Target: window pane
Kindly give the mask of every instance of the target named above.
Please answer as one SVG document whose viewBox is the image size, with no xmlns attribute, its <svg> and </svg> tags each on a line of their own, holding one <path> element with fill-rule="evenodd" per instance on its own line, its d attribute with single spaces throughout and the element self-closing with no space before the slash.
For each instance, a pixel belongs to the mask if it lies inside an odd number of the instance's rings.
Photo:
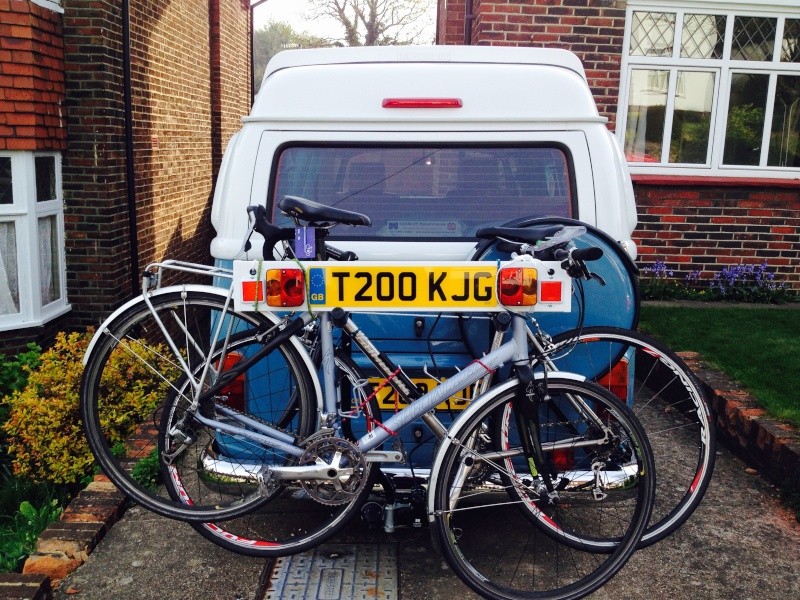
<svg viewBox="0 0 800 600">
<path fill-rule="evenodd" d="M 0 222 L 0 315 L 14 314 L 19 313 L 19 290 L 16 245 L 15 224 L 10 222 Z"/>
<path fill-rule="evenodd" d="M 55 159 L 53 156 L 35 156 L 35 163 L 36 191 L 36 201 L 45 201 L 52 200 L 57 198 L 56 192 Z"/>
<path fill-rule="evenodd" d="M 759 165 L 769 76 L 765 74 L 740 74 L 732 74 L 723 160 L 724 164 L 733 165 Z"/>
<path fill-rule="evenodd" d="M 13 204 L 12 182 L 11 161 L 11 157 L 0 157 L 0 204 Z"/>
<path fill-rule="evenodd" d="M 421 147 L 336 147 L 293 146 L 285 149 L 280 155 L 273 199 L 271 205 L 275 223 L 286 227 L 292 223 L 275 208 L 276 201 L 286 195 L 296 195 L 328 205 L 364 213 L 372 219 L 372 227 L 338 228 L 332 234 L 346 237 L 437 238 L 472 238 L 479 228 L 499 224 L 524 216 L 575 216 L 570 185 L 569 162 L 563 149 L 554 147 L 461 147 L 457 146 Z"/>
<path fill-rule="evenodd" d="M 57 221 L 55 216 L 38 219 L 38 228 L 39 261 L 41 280 L 41 295 L 42 307 L 60 298 L 60 262 L 57 229 Z"/>
<path fill-rule="evenodd" d="M 675 26 L 675 13 L 634 12 L 632 16 L 630 47 L 629 54 L 633 56 L 672 56 Z"/>
<path fill-rule="evenodd" d="M 782 75 L 777 77 L 776 92 L 769 148 L 768 165 L 773 166 L 800 167 L 800 76 Z"/>
<path fill-rule="evenodd" d="M 721 59 L 723 54 L 726 20 L 726 16 L 710 15 L 686 14 L 684 18 L 681 45 L 681 57 L 688 58 Z"/>
<path fill-rule="evenodd" d="M 800 62 L 800 19 L 785 19 L 784 34 L 782 43 L 781 62 Z"/>
<path fill-rule="evenodd" d="M 711 72 L 700 72 L 678 71 L 677 77 L 674 104 L 669 163 L 686 163 L 705 164 L 707 160 L 715 75 Z"/>
<path fill-rule="evenodd" d="M 731 60 L 768 61 L 772 60 L 774 46 L 777 20 L 773 18 L 735 16 L 731 53 Z"/>
<path fill-rule="evenodd" d="M 664 120 L 669 82 L 669 71 L 634 69 L 631 73 L 631 82 L 625 134 L 625 155 L 630 162 L 660 162 L 664 128 Z"/>
</svg>

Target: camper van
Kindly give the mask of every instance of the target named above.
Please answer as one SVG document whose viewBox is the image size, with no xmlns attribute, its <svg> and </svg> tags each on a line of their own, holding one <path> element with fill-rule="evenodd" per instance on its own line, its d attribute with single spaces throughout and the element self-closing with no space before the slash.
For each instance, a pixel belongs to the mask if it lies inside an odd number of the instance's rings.
<svg viewBox="0 0 800 600">
<path fill-rule="evenodd" d="M 433 46 L 310 49 L 281 52 L 269 62 L 251 112 L 226 148 L 215 192 L 211 217 L 216 233 L 210 251 L 217 262 L 228 267 L 234 258 L 261 258 L 261 243 L 255 239 L 249 252 L 242 253 L 242 240 L 248 228 L 247 205 L 264 205 L 276 225 L 293 225 L 276 205 L 287 194 L 366 214 L 373 226 L 333 228 L 328 242 L 365 260 L 472 260 L 497 258 L 499 251 L 478 241 L 474 235 L 479 228 L 493 225 L 580 221 L 588 227 L 583 243 L 602 246 L 605 256 L 594 268 L 605 283 L 587 282 L 584 303 L 574 303 L 573 313 L 545 315 L 539 322 L 552 334 L 576 326 L 578 305 L 585 308 L 585 323 L 631 327 L 637 322 L 636 247 L 631 237 L 637 222 L 632 186 L 621 150 L 597 110 L 579 58 L 563 49 Z M 480 353 L 483 342 L 479 319 L 473 316 L 395 314 L 391 316 L 355 315 L 357 322 L 380 348 L 408 368 L 421 384 L 447 376 L 456 365 L 466 365 L 465 355 Z"/>
</svg>

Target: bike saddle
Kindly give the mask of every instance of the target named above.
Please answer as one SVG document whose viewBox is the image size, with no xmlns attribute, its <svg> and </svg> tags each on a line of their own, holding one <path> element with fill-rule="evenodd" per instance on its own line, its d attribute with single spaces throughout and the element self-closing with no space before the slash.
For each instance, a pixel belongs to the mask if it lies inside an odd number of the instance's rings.
<svg viewBox="0 0 800 600">
<path fill-rule="evenodd" d="M 279 202 L 278 206 L 282 212 L 295 219 L 306 222 L 310 225 L 337 223 L 341 224 L 371 226 L 371 218 L 363 214 L 329 206 L 296 196 L 285 195 Z"/>
<path fill-rule="evenodd" d="M 538 225 L 534 226 L 521 228 L 511 227 L 491 227 L 479 229 L 476 233 L 477 238 L 488 239 L 501 238 L 519 243 L 525 243 L 533 245 L 541 241 L 552 237 L 564 228 L 562 225 Z"/>
</svg>

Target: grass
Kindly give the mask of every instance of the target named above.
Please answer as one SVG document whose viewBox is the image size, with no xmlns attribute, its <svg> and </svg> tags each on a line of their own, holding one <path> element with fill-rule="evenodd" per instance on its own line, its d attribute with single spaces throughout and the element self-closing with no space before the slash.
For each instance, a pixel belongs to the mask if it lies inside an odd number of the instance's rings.
<svg viewBox="0 0 800 600">
<path fill-rule="evenodd" d="M 800 371 L 800 309 L 762 307 L 690 307 L 650 305 L 641 307 L 640 329 L 659 337 L 675 351 L 690 350 L 697 351 L 710 363 L 737 381 L 755 397 L 761 407 L 774 417 L 800 427 L 800 396 L 797 390 L 797 378 Z"/>
</svg>

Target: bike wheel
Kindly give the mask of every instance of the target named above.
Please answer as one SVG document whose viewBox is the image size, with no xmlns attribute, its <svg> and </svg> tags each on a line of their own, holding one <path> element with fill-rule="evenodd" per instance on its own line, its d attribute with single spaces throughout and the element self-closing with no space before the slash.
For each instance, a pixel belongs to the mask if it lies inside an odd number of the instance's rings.
<svg viewBox="0 0 800 600">
<path fill-rule="evenodd" d="M 646 526 L 653 501 L 655 478 L 652 454 L 641 426 L 627 407 L 599 386 L 554 374 L 547 378 L 547 401 L 542 403 L 535 419 L 529 409 L 517 406 L 518 380 L 511 380 L 489 391 L 458 418 L 438 452 L 434 466 L 432 516 L 438 540 L 450 565 L 468 586 L 487 598 L 581 598 L 605 584 L 624 564 L 634 550 Z M 517 422 L 538 432 L 546 464 L 541 467 L 553 470 L 556 489 L 548 492 L 540 475 L 529 466 L 523 453 Z M 613 539 L 619 541 L 610 553 L 599 554 L 589 545 L 582 545 L 582 540 Z M 589 414 L 602 417 L 602 428 Z M 556 536 L 544 529 L 559 530 Z"/>
<path fill-rule="evenodd" d="M 87 363 L 81 387 L 81 415 L 90 447 L 103 471 L 123 492 L 150 510 L 167 517 L 190 521 L 230 518 L 248 512 L 267 500 L 262 490 L 232 473 L 223 473 L 216 457 L 223 449 L 231 468 L 249 469 L 257 454 L 243 443 L 239 455 L 232 452 L 235 436 L 224 436 L 190 416 L 168 442 L 159 439 L 160 413 L 166 408 L 186 407 L 203 384 L 200 380 L 207 356 L 217 354 L 221 358 L 211 362 L 205 381 L 212 381 L 255 348 L 244 346 L 242 339 L 254 339 L 256 333 L 267 334 L 276 324 L 258 315 L 225 312 L 225 291 L 171 290 L 166 288 L 151 295 L 152 311 L 143 300 L 133 303 L 110 322 L 97 337 Z M 261 424 L 273 424 L 286 431 L 287 440 L 310 433 L 315 413 L 314 388 L 309 370 L 296 349 L 287 341 L 234 380 L 200 410 L 203 416 L 229 422 L 256 389 L 269 399 L 257 416 Z M 175 498 L 169 486 L 156 485 L 157 473 L 167 460 L 169 477 L 180 487 L 181 499 Z M 237 350 L 221 356 L 222 339 L 233 341 Z M 259 446 L 257 460 L 266 460 L 274 451 Z"/>
<path fill-rule="evenodd" d="M 212 542 L 228 550 L 250 556 L 269 558 L 300 552 L 317 545 L 340 530 L 361 507 L 372 486 L 369 481 L 362 493 L 345 504 L 329 506 L 316 502 L 298 488 L 285 486 L 275 491 L 269 502 L 249 514 L 222 522 L 204 523 L 191 523 L 195 530 Z M 342 416 L 342 436 L 352 441 L 373 427 L 381 419 L 377 400 L 371 397 L 372 387 L 349 356 L 337 350 L 335 354 L 336 373 L 340 412 Z"/>
<path fill-rule="evenodd" d="M 654 453 L 658 477 L 655 508 L 639 547 L 646 547 L 668 536 L 686 521 L 701 501 L 711 479 L 716 453 L 716 434 L 712 416 L 700 384 L 681 358 L 663 344 L 638 332 L 610 327 L 594 327 L 561 334 L 553 339 L 555 349 L 548 354 L 558 370 L 578 373 L 599 383 L 631 406 L 644 428 Z"/>
</svg>

